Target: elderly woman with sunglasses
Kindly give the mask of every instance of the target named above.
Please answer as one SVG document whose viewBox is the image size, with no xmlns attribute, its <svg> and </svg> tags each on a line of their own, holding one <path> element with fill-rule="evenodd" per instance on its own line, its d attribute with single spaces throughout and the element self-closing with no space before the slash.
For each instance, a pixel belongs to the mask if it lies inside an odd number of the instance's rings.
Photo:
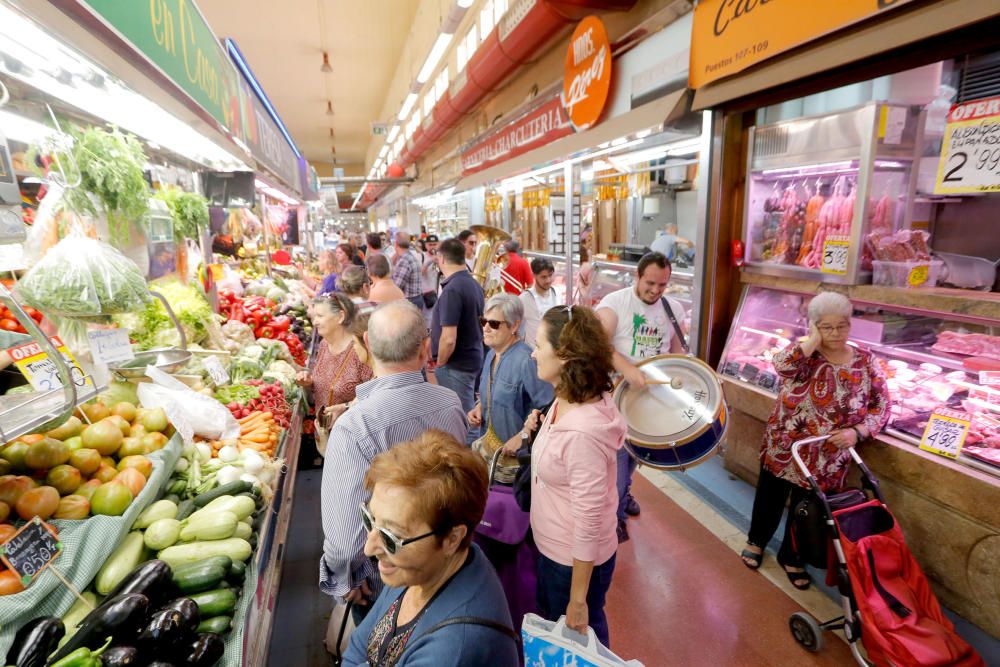
<svg viewBox="0 0 1000 667">
<path fill-rule="evenodd" d="M 470 425 L 481 429 L 481 436 L 485 436 L 491 426 L 508 455 L 514 456 L 520 446 L 522 426 L 532 411 L 546 406 L 553 401 L 553 387 L 538 377 L 536 364 L 531 355 L 533 351 L 518 335 L 524 315 L 524 304 L 514 295 L 502 293 L 489 299 L 485 307 L 484 317 L 480 318 L 485 344 L 488 348 L 479 385 L 479 402 L 468 414 Z M 512 477 L 500 480 L 510 484 Z M 482 452 L 489 457 L 493 452 Z"/>
<path fill-rule="evenodd" d="M 472 542 L 473 532 L 482 517 L 487 497 L 486 466 L 482 459 L 444 432 L 433 430 L 375 457 L 365 478 L 365 488 L 372 493 L 369 504 L 360 508 L 360 524 L 367 533 L 364 554 L 376 560 L 385 587 L 368 615 L 351 636 L 343 664 L 349 666 L 433 665 L 437 667 L 483 666 L 516 667 L 519 659 L 511 619 L 500 583 L 490 563 Z"/>
<path fill-rule="evenodd" d="M 774 355 L 772 362 L 782 381 L 776 406 L 768 422 L 760 458 L 761 464 L 746 549 L 741 554 L 744 564 L 751 569 L 760 568 L 764 549 L 778 527 L 787 502 L 791 512 L 807 495 L 808 484 L 792 460 L 791 448 L 795 441 L 815 436 L 830 436 L 823 444 L 802 450 L 803 457 L 824 491 L 836 491 L 843 485 L 850 460 L 848 449 L 880 432 L 889 417 L 890 401 L 886 379 L 876 358 L 868 351 L 848 344 L 853 308 L 846 296 L 831 292 L 824 292 L 813 298 L 808 305 L 808 337 Z M 786 521 L 783 541 L 776 558 L 794 587 L 808 589 L 811 581 L 790 535 L 791 521 Z"/>
</svg>

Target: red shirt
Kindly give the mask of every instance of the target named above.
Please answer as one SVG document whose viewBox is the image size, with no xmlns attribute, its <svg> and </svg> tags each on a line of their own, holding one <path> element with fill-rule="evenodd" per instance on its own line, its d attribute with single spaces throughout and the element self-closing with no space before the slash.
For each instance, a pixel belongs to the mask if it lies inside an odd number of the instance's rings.
<svg viewBox="0 0 1000 667">
<path fill-rule="evenodd" d="M 501 276 L 504 286 L 505 292 L 515 295 L 519 295 L 526 289 L 533 285 L 533 275 L 528 262 L 517 254 L 509 252 L 507 254 L 509 261 L 507 267 L 501 271 Z"/>
</svg>

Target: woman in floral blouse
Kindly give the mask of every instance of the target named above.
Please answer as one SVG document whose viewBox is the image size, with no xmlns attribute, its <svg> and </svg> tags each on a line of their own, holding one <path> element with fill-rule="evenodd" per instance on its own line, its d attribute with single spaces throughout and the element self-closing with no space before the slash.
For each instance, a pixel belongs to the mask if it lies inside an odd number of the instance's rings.
<svg viewBox="0 0 1000 667">
<path fill-rule="evenodd" d="M 809 335 L 805 341 L 789 346 L 773 357 L 773 364 L 782 381 L 776 406 L 768 422 L 761 454 L 761 466 L 746 549 L 741 554 L 744 564 L 754 570 L 760 566 L 765 548 L 779 525 L 786 503 L 791 509 L 807 496 L 808 484 L 792 460 L 791 446 L 796 441 L 815 436 L 828 435 L 830 439 L 802 451 L 803 459 L 824 491 L 837 490 L 843 485 L 851 458 L 848 449 L 878 433 L 889 417 L 890 400 L 885 378 L 875 357 L 871 352 L 847 344 L 853 308 L 847 297 L 827 291 L 813 298 L 808 307 Z M 784 536 L 777 558 L 793 585 L 800 589 L 809 588 L 810 581 L 790 537 L 790 521 L 786 521 Z"/>
</svg>

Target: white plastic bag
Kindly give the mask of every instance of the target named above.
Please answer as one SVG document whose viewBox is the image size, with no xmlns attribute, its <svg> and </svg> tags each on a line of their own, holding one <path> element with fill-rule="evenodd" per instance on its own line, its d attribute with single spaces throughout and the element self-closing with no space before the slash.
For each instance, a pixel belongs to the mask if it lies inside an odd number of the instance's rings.
<svg viewBox="0 0 1000 667">
<path fill-rule="evenodd" d="M 548 621 L 534 614 L 525 614 L 522 626 L 522 636 L 524 649 L 525 665 L 574 665 L 578 667 L 643 667 L 642 663 L 636 660 L 623 660 L 600 643 L 592 629 L 588 627 L 586 636 L 566 627 L 564 615 L 556 622 Z"/>
<path fill-rule="evenodd" d="M 240 425 L 227 408 L 213 398 L 194 391 L 168 374 L 152 366 L 148 366 L 146 373 L 153 383 L 140 383 L 138 387 L 138 397 L 142 405 L 147 408 L 162 407 L 171 422 L 186 444 L 192 444 L 194 435 L 213 440 L 237 439 L 240 433 Z"/>
</svg>

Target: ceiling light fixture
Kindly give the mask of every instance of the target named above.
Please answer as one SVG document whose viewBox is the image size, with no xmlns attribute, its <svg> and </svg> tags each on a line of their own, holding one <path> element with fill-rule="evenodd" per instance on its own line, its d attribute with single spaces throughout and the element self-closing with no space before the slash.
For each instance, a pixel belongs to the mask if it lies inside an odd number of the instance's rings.
<svg viewBox="0 0 1000 667">
<path fill-rule="evenodd" d="M 329 55 L 325 50 L 323 53 L 323 62 L 321 66 L 320 71 L 324 73 L 332 73 L 333 70 L 329 60 Z"/>
<path fill-rule="evenodd" d="M 475 2 L 475 0 L 457 0 L 457 6 L 466 9 L 472 6 Z"/>
<path fill-rule="evenodd" d="M 417 76 L 417 82 L 424 85 L 430 78 L 441 59 L 444 55 L 453 38 L 453 34 L 439 34 L 429 54 Z"/>
<path fill-rule="evenodd" d="M 332 105 L 332 101 L 328 100 L 327 106 L 326 115 L 333 116 L 334 114 L 333 106 Z"/>
<path fill-rule="evenodd" d="M 404 101 L 401 109 L 397 117 L 401 121 L 405 120 L 409 115 L 418 98 L 417 94 L 412 92 L 407 95 Z"/>
<path fill-rule="evenodd" d="M 400 126 L 397 124 L 391 127 L 387 135 L 386 140 L 386 145 L 390 144 L 394 141 L 400 130 Z"/>
</svg>

